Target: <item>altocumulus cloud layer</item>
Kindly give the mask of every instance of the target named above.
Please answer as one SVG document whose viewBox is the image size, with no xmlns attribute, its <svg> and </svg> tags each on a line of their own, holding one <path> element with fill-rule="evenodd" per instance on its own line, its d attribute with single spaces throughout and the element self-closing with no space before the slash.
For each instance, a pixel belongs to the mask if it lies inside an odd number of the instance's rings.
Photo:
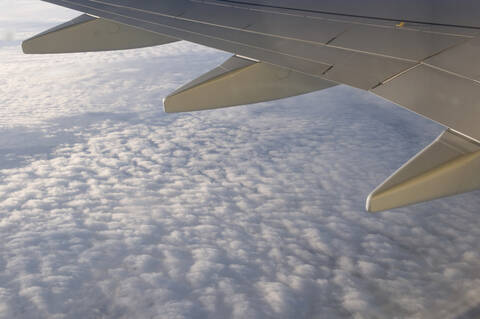
<svg viewBox="0 0 480 319">
<path fill-rule="evenodd" d="M 364 198 L 374 186 L 441 132 L 442 128 L 367 94 L 343 87 L 282 101 L 216 111 L 168 116 L 161 111 L 161 100 L 170 90 L 225 60 L 226 54 L 184 43 L 140 50 L 111 53 L 47 56 L 22 56 L 18 40 L 34 31 L 36 25 L 75 15 L 55 8 L 52 15 L 26 14 L 16 20 L 10 15 L 0 18 L 14 30 L 0 46 L 0 318 L 451 318 L 468 318 L 477 316 L 480 299 L 478 192 L 377 215 L 363 213 Z M 7 2 L 2 5 L 18 13 L 31 5 L 44 13 L 53 8 L 34 1 Z"/>
</svg>

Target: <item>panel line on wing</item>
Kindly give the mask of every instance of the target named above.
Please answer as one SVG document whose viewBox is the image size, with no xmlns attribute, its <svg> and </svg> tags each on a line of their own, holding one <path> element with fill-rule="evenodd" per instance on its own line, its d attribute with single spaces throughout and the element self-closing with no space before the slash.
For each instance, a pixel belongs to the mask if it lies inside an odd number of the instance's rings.
<svg viewBox="0 0 480 319">
<path fill-rule="evenodd" d="M 138 21 L 148 25 L 157 26 L 162 28 L 180 32 L 200 37 L 229 43 L 235 45 L 236 48 L 243 47 L 264 51 L 274 55 L 279 55 L 288 58 L 292 58 L 315 64 L 319 66 L 324 65 L 322 71 L 330 66 L 312 59 L 300 57 L 286 53 L 276 51 L 265 48 L 261 48 L 227 39 L 215 37 L 207 34 L 204 34 L 176 27 L 170 25 L 153 22 L 144 19 L 136 18 L 119 13 L 114 13 L 83 4 L 72 3 L 71 1 L 65 0 L 49 0 L 49 2 L 56 3 L 68 3 L 67 7 L 75 8 L 78 10 L 85 10 L 87 11 L 92 10 L 97 13 L 103 13 L 112 18 L 116 17 L 134 21 Z M 297 69 L 297 71 L 307 74 L 310 74 L 305 67 L 304 69 Z M 176 37 L 169 32 L 157 32 L 158 33 Z M 223 50 L 223 46 L 216 46 L 212 44 L 207 44 L 218 49 Z M 191 42 L 203 43 L 194 40 Z M 187 42 L 190 39 L 186 38 Z M 316 70 L 313 68 L 309 70 Z M 140 25 L 139 28 L 143 28 Z"/>
<path fill-rule="evenodd" d="M 268 7 L 274 9 L 280 9 L 287 10 L 298 11 L 331 15 L 358 18 L 374 20 L 385 21 L 392 21 L 393 19 L 388 18 L 376 17 L 361 15 L 350 14 L 334 12 L 315 10 L 308 9 L 304 8 L 300 9 L 291 7 L 278 6 L 262 4 L 257 3 L 247 2 L 232 0 L 217 0 L 217 1 L 234 3 L 247 5 L 249 6 L 253 6 Z M 429 23 L 418 21 L 406 19 L 402 19 L 403 22 L 435 26 L 442 26 L 459 28 L 474 29 L 480 29 L 479 27 L 471 26 L 465 26 L 452 24 L 436 23 L 431 22 Z"/>
<path fill-rule="evenodd" d="M 422 62 L 422 63 L 418 65 L 425 65 L 425 66 L 439 71 L 444 72 L 453 76 L 467 80 L 480 84 L 480 80 L 475 79 L 458 73 L 450 71 L 445 69 L 428 63 Z"/>
<path fill-rule="evenodd" d="M 57 0 L 58 2 L 67 3 L 74 8 L 82 7 L 85 9 L 89 8 L 96 14 L 103 12 L 115 20 L 121 17 L 128 20 L 141 21 L 140 27 L 148 25 L 157 26 L 166 30 L 159 33 L 161 33 L 203 44 L 221 49 L 227 48 L 227 51 L 236 52 L 243 55 L 252 56 L 260 60 L 266 60 L 274 64 L 288 66 L 300 72 L 317 76 L 322 76 L 324 71 L 331 66 L 314 59 L 287 53 L 284 51 L 273 50 L 263 47 L 253 46 L 249 44 L 233 41 L 229 38 L 219 38 L 210 34 L 208 30 L 203 30 L 204 34 L 192 31 L 199 28 L 193 25 L 188 30 L 170 25 L 165 21 L 167 25 L 137 17 L 128 16 L 119 12 L 109 12 L 103 9 L 93 8 L 88 5 L 83 4 L 79 5 L 66 0 Z M 346 65 L 336 63 L 329 80 L 339 83 L 345 83 L 359 88 L 368 89 L 384 79 L 405 69 L 412 65 L 404 64 L 383 58 L 384 60 L 375 60 L 372 55 L 359 56 L 350 56 L 346 61 Z M 353 68 L 353 73 L 356 75 L 356 79 L 345 79 L 345 76 L 352 73 L 348 68 Z M 233 45 L 232 50 L 227 47 L 218 42 L 229 43 Z M 337 54 L 333 55 L 329 53 L 331 57 L 337 59 L 342 57 Z M 382 66 L 381 68 L 377 67 L 372 68 L 367 66 L 375 64 Z M 313 63 L 312 67 L 301 64 L 306 62 Z M 288 63 L 288 58 L 293 58 L 292 63 Z M 376 72 L 367 76 L 370 71 Z M 138 24 L 137 22 L 125 22 L 128 23 Z M 271 56 L 266 56 L 263 52 L 267 53 Z M 256 54 L 253 50 L 259 50 Z M 199 40 L 203 38 L 208 41 Z M 309 53 L 308 50 L 302 52 Z M 315 70 L 321 66 L 320 70 Z M 259 42 L 260 45 L 265 42 Z M 286 48 L 292 48 L 291 45 Z"/>
<path fill-rule="evenodd" d="M 314 45 L 325 46 L 325 43 L 302 39 L 270 33 L 260 32 L 254 30 L 213 23 L 199 19 L 194 19 L 183 17 L 181 15 L 171 15 L 148 10 L 141 9 L 133 7 L 122 6 L 122 5 L 112 3 L 98 0 L 88 0 L 91 2 L 113 7 L 122 8 L 126 10 L 141 12 L 158 16 L 166 17 L 182 21 L 186 21 L 194 23 L 198 23 L 203 25 L 238 31 L 270 37 L 308 43 Z M 387 58 L 400 61 L 411 62 L 416 62 L 420 59 L 414 59 L 410 57 L 404 57 L 397 55 L 381 53 L 382 52 L 364 50 L 353 47 L 347 47 L 330 44 L 325 47 L 342 50 L 349 52 L 354 52 Z M 348 23 L 344 23 L 346 27 L 334 36 L 334 40 L 338 40 L 342 34 L 348 31 Z M 418 32 L 425 33 L 421 31 L 404 31 L 407 32 L 413 32 L 414 35 Z M 378 28 L 385 28 L 385 26 L 375 26 Z M 393 30 L 396 28 L 388 28 Z M 64 2 L 70 2 L 69 0 Z"/>
<path fill-rule="evenodd" d="M 370 89 L 371 90 L 373 90 L 380 86 L 385 84 L 393 80 L 398 77 L 399 77 L 423 64 L 419 63 L 414 65 L 409 68 L 402 71 L 386 79 Z"/>
</svg>

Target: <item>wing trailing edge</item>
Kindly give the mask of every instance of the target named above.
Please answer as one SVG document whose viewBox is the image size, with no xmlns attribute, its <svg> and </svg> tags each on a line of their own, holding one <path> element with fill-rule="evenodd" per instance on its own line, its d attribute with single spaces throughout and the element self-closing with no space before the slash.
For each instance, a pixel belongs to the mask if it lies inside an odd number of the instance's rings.
<svg viewBox="0 0 480 319">
<path fill-rule="evenodd" d="M 403 166 L 374 191 L 369 196 L 367 200 L 367 210 L 371 212 L 377 212 L 391 209 L 440 198 L 459 194 L 480 189 L 480 144 L 473 140 L 469 139 L 448 129 L 435 141 Z"/>
<path fill-rule="evenodd" d="M 84 14 L 70 21 L 48 30 L 33 37 L 23 42 L 22 47 L 25 54 L 72 53 L 117 50 L 138 48 L 159 45 L 177 41 L 176 39 L 134 27 L 103 19 Z"/>
<path fill-rule="evenodd" d="M 175 91 L 164 100 L 164 108 L 166 112 L 186 112 L 211 109 L 269 101 L 316 91 L 328 88 L 336 85 L 335 83 L 288 69 L 265 63 L 251 60 L 237 56 L 233 56 L 220 66 Z"/>
</svg>

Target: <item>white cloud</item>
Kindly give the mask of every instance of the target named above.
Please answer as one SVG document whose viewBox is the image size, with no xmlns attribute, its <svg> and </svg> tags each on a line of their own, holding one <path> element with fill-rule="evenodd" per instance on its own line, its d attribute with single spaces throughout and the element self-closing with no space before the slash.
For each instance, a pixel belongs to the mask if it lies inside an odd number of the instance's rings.
<svg viewBox="0 0 480 319">
<path fill-rule="evenodd" d="M 23 56 L 17 47 L 1 47 L 0 145 L 0 318 L 208 318 L 313 318 L 453 317 L 472 312 L 480 297 L 478 272 L 479 200 L 475 193 L 371 216 L 363 211 L 363 199 L 373 187 L 442 131 L 440 127 L 360 91 L 339 87 L 314 94 L 260 105 L 190 114 L 166 115 L 161 111 L 161 100 L 169 91 L 221 62 L 228 55 L 185 43 L 179 43 L 163 47 L 112 53 L 49 56 Z"/>
</svg>

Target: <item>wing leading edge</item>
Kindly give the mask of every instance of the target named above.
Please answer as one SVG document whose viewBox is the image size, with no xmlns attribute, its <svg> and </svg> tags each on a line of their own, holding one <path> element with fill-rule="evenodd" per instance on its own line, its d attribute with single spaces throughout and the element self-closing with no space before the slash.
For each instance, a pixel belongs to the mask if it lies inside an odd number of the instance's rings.
<svg viewBox="0 0 480 319">
<path fill-rule="evenodd" d="M 476 166 L 477 150 L 466 154 L 461 151 L 452 157 L 448 150 L 438 145 L 454 145 L 454 150 L 480 141 L 480 127 L 476 123 L 480 113 L 480 72 L 475 61 L 480 47 L 478 38 L 479 30 L 475 27 L 397 21 L 386 18 L 342 13 L 340 5 L 333 13 L 320 10 L 303 10 L 305 0 L 300 0 L 295 8 L 274 6 L 278 1 L 263 1 L 253 4 L 239 1 L 147 0 L 46 0 L 50 2 L 87 13 L 87 14 L 24 42 L 24 50 L 28 53 L 55 53 L 97 51 L 133 48 L 169 43 L 181 39 L 237 54 L 224 64 L 177 90 L 163 101 L 166 112 L 192 111 L 260 102 L 307 93 L 340 84 L 344 84 L 369 91 L 451 128 L 433 144 L 404 166 L 368 197 L 367 206 L 368 211 L 379 211 L 460 193 L 480 188 L 480 183 L 471 168 Z M 435 5 L 427 0 L 418 0 L 425 5 Z M 453 187 L 447 180 L 456 180 Z M 337 6 L 331 0 L 327 6 Z M 314 7 L 323 9 L 321 2 Z M 81 40 L 72 42 L 72 38 Z"/>
</svg>

